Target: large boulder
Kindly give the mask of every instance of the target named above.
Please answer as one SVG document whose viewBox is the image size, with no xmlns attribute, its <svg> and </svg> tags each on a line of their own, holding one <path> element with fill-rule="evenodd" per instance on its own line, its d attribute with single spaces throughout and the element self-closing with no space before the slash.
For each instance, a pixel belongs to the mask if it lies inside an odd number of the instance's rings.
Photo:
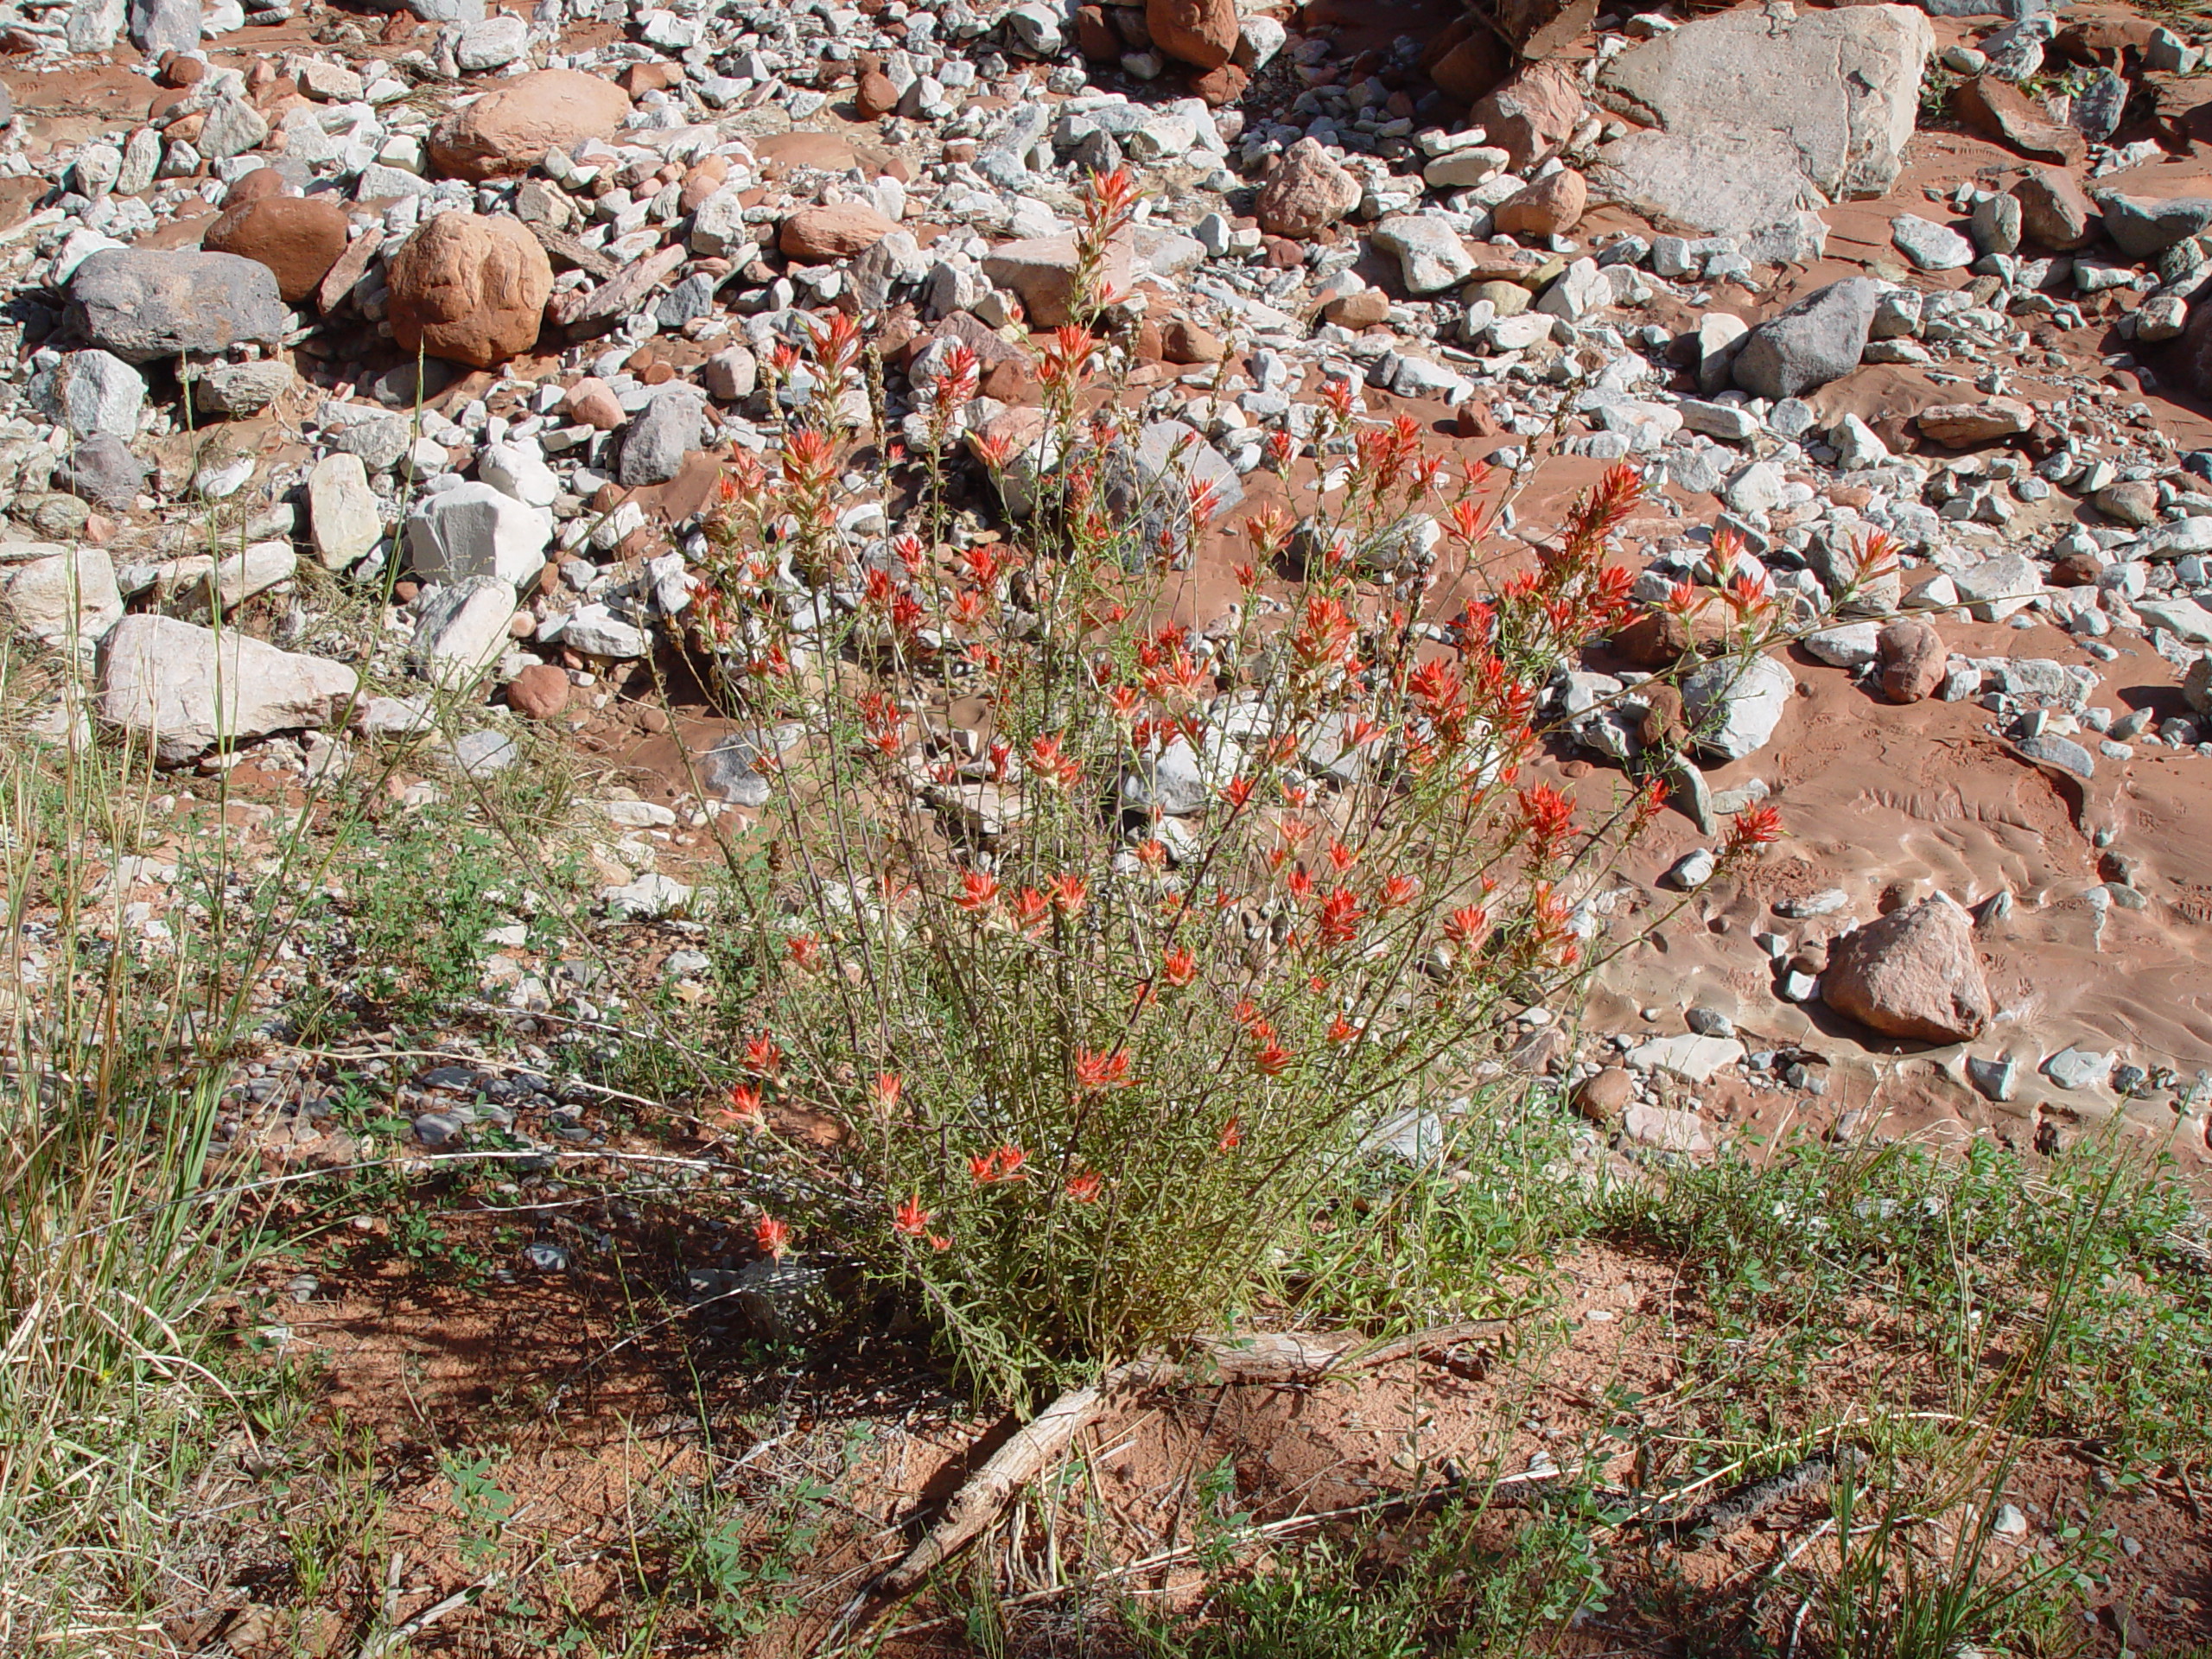
<svg viewBox="0 0 2212 1659">
<path fill-rule="evenodd" d="M 614 82 L 573 70 L 549 68 L 512 79 L 442 120 L 431 132 L 429 148 L 432 163 L 443 174 L 473 181 L 520 175 L 543 160 L 550 149 L 567 149 L 588 138 L 609 138 L 620 129 L 631 111 L 631 99 Z"/>
<path fill-rule="evenodd" d="M 1605 157 L 1617 168 L 1633 162 L 1638 176 L 1661 178 L 1669 154 L 1681 168 L 1729 167 L 1728 179 L 1705 178 L 1702 194 L 1723 198 L 1755 187 L 1763 197 L 1795 196 L 1808 189 L 1828 200 L 1882 195 L 1898 175 L 1904 146 L 1915 130 L 1923 71 L 1936 41 L 1926 14 L 1912 7 L 1864 5 L 1802 13 L 1777 0 L 1694 19 L 1615 58 L 1599 75 L 1597 95 L 1610 106 L 1665 136 L 1644 135 L 1619 157 Z M 1679 212 L 1671 216 L 1691 229 L 1719 230 Z M 1760 176 L 1780 156 L 1788 160 L 1781 180 Z"/>
<path fill-rule="evenodd" d="M 516 219 L 448 212 L 431 218 L 413 233 L 388 266 L 389 315 L 396 343 L 408 353 L 418 350 L 479 367 L 490 367 L 536 345 L 553 279 L 549 257 L 532 234 Z"/>
<path fill-rule="evenodd" d="M 1827 383 L 1856 367 L 1866 347 L 1882 287 L 1874 279 L 1853 276 L 1822 288 L 1751 329 L 1738 350 L 1731 367 L 1736 385 L 1755 396 L 1775 399 L 1795 397 Z"/>
<path fill-rule="evenodd" d="M 218 744 L 250 741 L 283 729 L 326 726 L 356 692 L 354 671 L 323 658 L 278 650 L 233 626 L 216 631 L 158 613 L 125 616 L 109 634 L 100 655 L 98 712 L 104 722 L 153 742 L 158 760 L 171 766 L 189 761 Z"/>
<path fill-rule="evenodd" d="M 1982 1033 L 1993 1014 L 1993 1001 L 1974 939 L 1971 918 L 1955 900 L 1941 894 L 1900 909 L 1836 940 L 1821 981 L 1821 999 L 1832 1008 L 1885 1035 L 1937 1043 L 1968 1042 Z"/>
<path fill-rule="evenodd" d="M 113 248 L 98 251 L 79 262 L 69 281 L 67 320 L 88 342 L 130 363 L 141 364 L 187 353 L 215 354 L 239 343 L 274 344 L 288 331 L 291 320 L 272 272 L 264 265 L 228 253 Z"/>
<path fill-rule="evenodd" d="M 283 300 L 295 304 L 312 294 L 348 246 L 348 219 L 345 211 L 328 197 L 298 197 L 264 194 L 230 207 L 206 231 L 201 245 L 208 251 L 231 254 L 256 261 L 271 270 Z"/>
<path fill-rule="evenodd" d="M 1146 0 L 1146 22 L 1154 45 L 1169 57 L 1202 70 L 1215 70 L 1230 62 L 1238 45 L 1241 22 L 1236 0 Z"/>
<path fill-rule="evenodd" d="M 1259 190 L 1255 210 L 1262 230 L 1272 234 L 1301 239 L 1311 238 L 1334 226 L 1357 206 L 1363 194 L 1360 181 L 1335 161 L 1317 140 L 1309 137 L 1298 139 L 1284 154 Z"/>
</svg>

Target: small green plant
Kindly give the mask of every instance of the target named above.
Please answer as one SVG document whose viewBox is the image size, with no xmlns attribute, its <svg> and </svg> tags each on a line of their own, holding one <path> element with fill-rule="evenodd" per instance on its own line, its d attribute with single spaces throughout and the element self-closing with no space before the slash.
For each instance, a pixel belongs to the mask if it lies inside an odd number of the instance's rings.
<svg viewBox="0 0 2212 1659">
<path fill-rule="evenodd" d="M 757 1504 L 725 1501 L 709 1491 L 691 1494 L 669 1506 L 657 1525 L 668 1549 L 668 1580 L 727 1636 L 755 1637 L 791 1617 L 798 1611 L 800 1566 L 813 1551 L 828 1520 L 832 1488 L 809 1474 L 777 1486 Z"/>
<path fill-rule="evenodd" d="M 489 1453 L 469 1457 L 455 1451 L 440 1453 L 440 1468 L 450 1488 L 449 1497 L 459 1518 L 461 1534 L 459 1549 L 463 1562 L 472 1569 L 480 1569 L 499 1555 L 504 1548 L 505 1532 L 514 1516 L 517 1498 L 500 1487 L 496 1478 L 499 1462 Z"/>
</svg>

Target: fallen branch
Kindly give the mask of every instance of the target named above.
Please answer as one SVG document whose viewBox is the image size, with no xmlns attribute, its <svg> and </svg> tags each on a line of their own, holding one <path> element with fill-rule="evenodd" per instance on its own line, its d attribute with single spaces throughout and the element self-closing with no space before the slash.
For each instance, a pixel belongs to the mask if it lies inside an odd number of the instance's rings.
<svg viewBox="0 0 2212 1659">
<path fill-rule="evenodd" d="M 496 1570 L 461 1590 L 448 1596 L 396 1627 L 364 1643 L 356 1659 L 380 1659 L 410 1643 L 417 1635 L 449 1613 L 474 1601 L 482 1592 L 499 1583 L 505 1574 Z"/>
<path fill-rule="evenodd" d="M 840 1614 L 839 1628 L 848 1628 L 871 1601 L 895 1599 L 912 1592 L 931 1572 L 994 1523 L 1019 1491 L 1060 1457 L 1082 1431 L 1125 1396 L 1179 1383 L 1241 1385 L 1301 1382 L 1442 1350 L 1506 1327 L 1509 1320 L 1490 1319 L 1459 1323 L 1367 1346 L 1357 1334 L 1273 1333 L 1246 1338 L 1200 1338 L 1188 1359 L 1142 1358 L 1116 1367 L 1094 1384 L 1065 1393 L 1017 1433 L 962 1484 L 933 1528 L 896 1566 L 855 1596 Z"/>
<path fill-rule="evenodd" d="M 1236 1548 L 1289 1535 L 1343 1519 L 1408 1513 L 1483 1490 L 1487 1508 L 1525 1507 L 1530 1500 L 1516 1489 L 1589 1473 L 1587 1466 L 1567 1471 L 1542 1470 L 1502 1476 L 1486 1484 L 1454 1480 L 1426 1491 L 1397 1494 L 1330 1510 L 1301 1513 L 1230 1531 L 1205 1542 L 1177 1546 L 1074 1580 L 999 1599 L 995 1605 L 1007 1609 L 1028 1606 L 1158 1570 L 1191 1558 L 1207 1548 Z M 954 1614 L 899 1626 L 864 1644 L 857 1641 L 814 1651 L 810 1659 L 838 1659 L 867 1645 L 872 1652 L 890 1641 L 963 1624 L 966 1615 Z"/>
</svg>

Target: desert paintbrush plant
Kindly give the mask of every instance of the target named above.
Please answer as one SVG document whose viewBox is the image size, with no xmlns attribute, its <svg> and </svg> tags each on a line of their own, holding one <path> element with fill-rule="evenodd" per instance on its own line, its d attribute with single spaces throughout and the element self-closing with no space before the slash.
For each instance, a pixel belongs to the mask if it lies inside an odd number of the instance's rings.
<svg viewBox="0 0 2212 1659">
<path fill-rule="evenodd" d="M 1198 553 L 1219 483 L 1182 482 L 1183 438 L 1137 426 L 1106 385 L 1118 347 L 1089 326 L 1115 315 L 1096 281 L 1128 210 L 1125 180 L 1096 181 L 1073 309 L 1041 355 L 1042 410 L 988 415 L 966 348 L 939 349 L 921 410 L 930 442 L 909 532 L 861 548 L 842 536 L 839 413 L 861 353 L 861 329 L 842 319 L 813 340 L 815 397 L 789 426 L 777 464 L 735 476 L 710 524 L 716 580 L 700 604 L 700 631 L 747 721 L 785 735 L 764 863 L 738 861 L 760 988 L 721 1123 L 754 1171 L 762 1249 L 837 1252 L 918 1288 L 964 1368 L 990 1391 L 1019 1397 L 1063 1364 L 1109 1363 L 1224 1323 L 1379 1120 L 1464 1091 L 1509 1015 L 1572 998 L 1592 959 L 1586 899 L 1662 798 L 1656 779 L 1623 789 L 1592 818 L 1566 792 L 1522 776 L 1542 741 L 1539 695 L 1563 664 L 1628 615 L 1629 575 L 1608 554 L 1641 489 L 1634 470 L 1617 467 L 1574 508 L 1561 536 L 1447 616 L 1435 595 L 1478 585 L 1500 493 L 1484 466 L 1449 472 L 1408 421 L 1362 423 L 1351 384 L 1330 382 L 1309 443 L 1276 442 L 1267 461 L 1313 502 L 1302 523 L 1268 511 L 1245 523 L 1241 604 L 1203 634 L 1175 619 L 1178 575 Z M 1014 538 L 947 530 L 944 470 L 963 436 L 1009 505 Z M 1772 606 L 1739 582 L 1725 650 L 1746 664 L 1776 637 Z M 830 1148 L 779 1132 L 795 1109 L 836 1124 Z M 1777 833 L 1770 810 L 1738 820 L 1730 845 L 1743 852 Z"/>
</svg>

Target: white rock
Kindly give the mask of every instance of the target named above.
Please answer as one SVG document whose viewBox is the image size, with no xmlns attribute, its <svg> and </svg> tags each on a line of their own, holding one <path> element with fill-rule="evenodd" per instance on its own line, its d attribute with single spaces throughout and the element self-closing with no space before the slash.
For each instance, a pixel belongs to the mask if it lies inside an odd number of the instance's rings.
<svg viewBox="0 0 2212 1659">
<path fill-rule="evenodd" d="M 536 450 L 535 445 L 499 442 L 486 445 L 478 456 L 478 478 L 530 507 L 550 508 L 562 492 L 559 480 Z"/>
<path fill-rule="evenodd" d="M 136 436 L 146 397 L 146 385 L 138 371 L 108 352 L 94 348 L 72 353 L 57 365 L 46 386 L 45 403 L 51 414 L 77 438 L 85 439 L 105 434 L 129 442 Z"/>
<path fill-rule="evenodd" d="M 493 575 L 481 575 L 427 593 L 418 604 L 416 625 L 410 649 L 410 666 L 425 678 L 445 690 L 464 690 L 496 664 L 512 640 L 510 625 L 517 609 L 514 586 Z"/>
<path fill-rule="evenodd" d="M 314 656 L 283 652 L 232 627 L 217 632 L 168 616 L 128 615 L 111 631 L 100 656 L 99 716 L 106 723 L 155 742 L 157 757 L 167 765 L 188 761 L 219 741 L 235 743 L 288 728 L 325 726 L 354 694 L 358 682 L 353 669 Z"/>
<path fill-rule="evenodd" d="M 543 509 L 527 505 L 486 482 L 467 482 L 429 496 L 407 521 L 406 540 L 411 567 L 425 581 L 452 584 L 479 575 L 494 575 L 517 587 L 537 575 L 553 533 L 552 518 Z"/>
<path fill-rule="evenodd" d="M 1739 760 L 1768 742 L 1796 693 L 1796 679 L 1786 664 L 1772 657 L 1762 656 L 1745 664 L 1732 658 L 1719 658 L 1695 671 L 1681 683 L 1685 709 L 1700 750 L 1728 760 Z"/>
<path fill-rule="evenodd" d="M 124 606 L 111 556 L 100 548 L 88 546 L 0 567 L 7 574 L 0 593 L 17 632 L 50 646 L 88 655 L 124 617 Z"/>
<path fill-rule="evenodd" d="M 339 453 L 322 457 L 310 471 L 308 481 L 310 526 L 313 543 L 321 564 L 334 571 L 348 569 L 372 550 L 383 534 L 382 517 L 362 461 L 355 454 Z"/>
<path fill-rule="evenodd" d="M 1872 622 L 1857 622 L 1811 633 L 1804 641 L 1808 652 L 1820 660 L 1834 666 L 1854 671 L 1875 661 L 1880 625 Z"/>
<path fill-rule="evenodd" d="M 1698 1085 L 1708 1082 L 1718 1071 L 1742 1061 L 1746 1052 L 1741 1040 L 1684 1033 L 1646 1041 L 1629 1050 L 1624 1059 L 1631 1070 L 1644 1072 L 1660 1071 Z"/>
<path fill-rule="evenodd" d="M 689 907 L 693 897 L 692 888 L 658 873 L 650 873 L 630 884 L 602 889 L 598 896 L 607 906 L 609 917 L 615 920 L 656 920 Z"/>
</svg>

